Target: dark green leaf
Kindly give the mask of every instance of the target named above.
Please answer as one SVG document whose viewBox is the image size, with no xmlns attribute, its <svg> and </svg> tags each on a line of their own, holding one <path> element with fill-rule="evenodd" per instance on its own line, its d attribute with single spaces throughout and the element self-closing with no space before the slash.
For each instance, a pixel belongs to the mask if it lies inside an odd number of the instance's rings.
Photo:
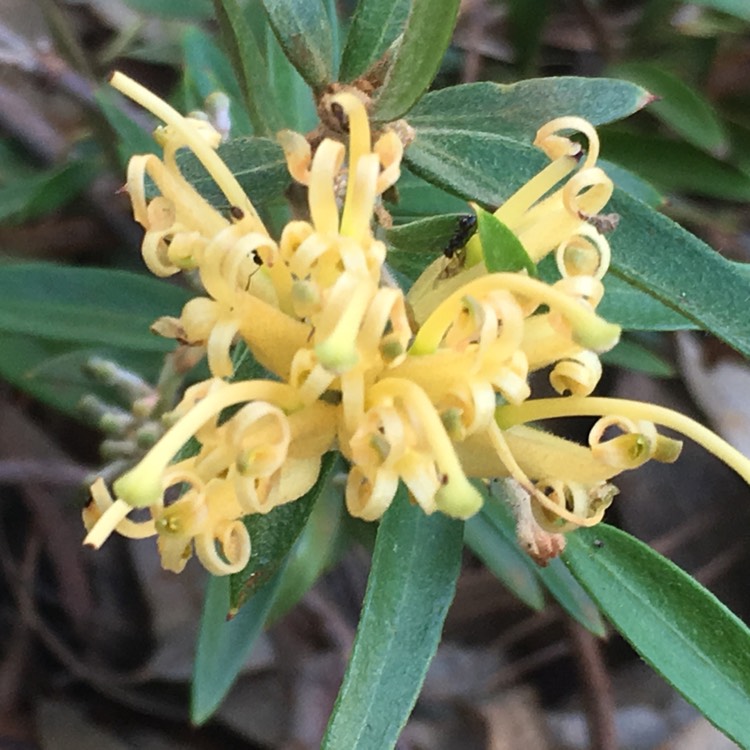
<svg viewBox="0 0 750 750">
<path fill-rule="evenodd" d="M 532 568 L 533 564 L 528 557 L 519 548 L 516 540 L 513 518 L 507 519 L 505 509 L 500 507 L 498 502 L 486 501 L 481 511 L 465 523 L 465 542 L 488 568 L 510 591 L 531 608 L 538 610 L 544 607 L 544 596 L 536 575 Z"/>
<path fill-rule="evenodd" d="M 459 0 L 412 0 L 402 39 L 382 87 L 379 91 L 374 105 L 373 116 L 377 121 L 392 121 L 404 115 L 426 91 L 437 72 L 444 54 L 449 45 L 458 10 Z"/>
<path fill-rule="evenodd" d="M 234 139 L 219 146 L 218 153 L 233 173 L 253 203 L 260 205 L 282 196 L 291 179 L 287 169 L 283 151 L 275 141 L 264 138 L 249 137 Z M 224 195 L 194 154 L 188 151 L 183 151 L 178 156 L 177 161 L 181 171 L 206 200 L 219 209 L 228 209 L 228 204 Z"/>
<path fill-rule="evenodd" d="M 662 330 L 666 331 L 692 329 L 696 328 L 696 324 L 673 309 L 660 302 L 651 295 L 632 285 L 612 273 L 604 276 L 605 295 L 597 309 L 598 313 L 607 320 L 616 323 L 626 330 Z M 617 247 L 624 247 L 617 237 Z M 615 241 L 615 234 L 611 238 Z"/>
<path fill-rule="evenodd" d="M 693 0 L 694 4 L 700 5 L 729 14 L 746 21 L 750 21 L 750 5 L 744 0 Z"/>
<path fill-rule="evenodd" d="M 94 96 L 107 121 L 116 133 L 119 139 L 118 146 L 123 167 L 127 166 L 127 162 L 134 154 L 156 153 L 160 150 L 149 132 L 131 118 L 120 104 L 125 102 L 125 98 L 109 86 L 103 86 L 94 91 Z"/>
<path fill-rule="evenodd" d="M 198 638 L 191 690 L 191 719 L 194 724 L 201 724 L 207 720 L 223 700 L 246 660 L 265 623 L 281 578 L 281 570 L 232 618 L 228 620 L 229 606 L 229 577 L 209 577 Z"/>
<path fill-rule="evenodd" d="M 396 226 L 386 231 L 386 239 L 392 250 L 399 252 L 408 252 L 422 255 L 423 261 L 430 254 L 439 254 L 454 235 L 460 218 L 468 213 L 468 205 L 467 212 L 463 214 L 452 213 L 420 219 L 412 222 Z"/>
<path fill-rule="evenodd" d="M 490 133 L 532 143 L 539 127 L 562 114 L 580 116 L 596 126 L 622 119 L 642 108 L 648 101 L 648 94 L 640 87 L 629 82 L 603 78 L 560 77 L 528 80 L 511 85 L 483 82 L 450 87 L 427 94 L 408 115 L 408 121 L 419 132 L 434 134 L 455 131 Z"/>
<path fill-rule="evenodd" d="M 497 207 L 550 162 L 541 151 L 518 141 L 497 134 L 421 127 L 417 129 L 416 139 L 405 152 L 405 161 L 416 174 L 446 190 L 469 200 L 475 200 L 486 206 Z"/>
<path fill-rule="evenodd" d="M 676 378 L 677 372 L 673 364 L 636 340 L 629 337 L 623 337 L 614 349 L 599 356 L 604 364 L 617 366 L 644 373 L 656 378 Z"/>
<path fill-rule="evenodd" d="M 552 559 L 544 569 L 537 565 L 517 546 L 515 529 L 516 523 L 510 508 L 512 501 L 508 494 L 509 490 L 506 481 L 495 481 L 490 484 L 490 500 L 484 504 L 482 515 L 492 522 L 499 536 L 502 535 L 507 541 L 515 543 L 517 549 L 530 570 L 541 580 L 547 590 L 570 615 L 582 625 L 596 635 L 602 636 L 605 632 L 605 626 L 595 605 L 558 559 Z"/>
<path fill-rule="evenodd" d="M 452 599 L 460 566 L 463 524 L 437 513 L 427 517 L 419 507 L 411 504 L 403 485 L 380 524 L 366 593 L 351 659 L 322 744 L 326 750 L 386 750 L 393 747 L 414 705 L 428 667 L 437 647 L 448 607 Z"/>
<path fill-rule="evenodd" d="M 181 0 L 177 2 L 173 0 L 125 0 L 125 4 L 144 15 L 157 16 L 169 19 L 201 20 L 211 18 L 213 12 L 211 0 Z"/>
<path fill-rule="evenodd" d="M 348 539 L 344 538 L 342 520 L 345 512 L 344 507 L 343 488 L 336 475 L 344 469 L 343 461 L 339 456 L 334 466 L 328 474 L 324 486 L 305 526 L 288 556 L 279 590 L 268 618 L 270 622 L 275 621 L 293 607 L 312 586 L 326 569 L 333 564 L 348 545 Z"/>
<path fill-rule="evenodd" d="M 492 214 L 477 207 L 477 213 L 478 230 L 482 245 L 485 264 L 489 272 L 512 272 L 525 270 L 532 276 L 537 276 L 537 268 L 516 236 L 510 229 Z"/>
<path fill-rule="evenodd" d="M 665 201 L 664 195 L 648 182 L 624 167 L 604 159 L 597 160 L 597 165 L 603 169 L 615 185 L 642 202 L 653 208 L 658 208 L 664 205 Z"/>
<path fill-rule="evenodd" d="M 582 529 L 570 535 L 565 560 L 614 625 L 643 657 L 712 722 L 742 747 L 750 747 L 750 723 L 746 720 L 750 710 L 750 630 L 710 593 L 672 563 L 626 533 L 605 525 L 590 529 Z"/>
<path fill-rule="evenodd" d="M 361 75 L 380 58 L 401 33 L 410 9 L 410 0 L 359 0 L 348 33 L 342 59 L 340 77 L 341 81 L 352 81 Z"/>
<path fill-rule="evenodd" d="M 294 66 L 286 56 L 274 34 L 269 31 L 266 35 L 266 56 L 269 72 L 271 89 L 275 92 L 276 98 L 281 103 L 282 121 L 285 126 L 299 132 L 305 132 L 315 127 L 318 122 L 318 116 L 312 90 Z"/>
<path fill-rule="evenodd" d="M 232 135 L 237 136 L 249 135 L 254 131 L 244 105 L 244 99 L 231 64 L 224 52 L 216 46 L 212 38 L 197 27 L 191 25 L 185 31 L 182 38 L 182 47 L 184 63 L 183 74 L 185 86 L 192 90 L 201 110 L 204 108 L 204 102 L 211 94 L 222 92 L 229 98 Z"/>
<path fill-rule="evenodd" d="M 315 484 L 303 497 L 275 508 L 266 514 L 252 514 L 244 517 L 243 521 L 249 533 L 252 544 L 251 557 L 246 567 L 238 573 L 230 576 L 230 611 L 235 612 L 245 605 L 277 572 L 307 522 L 313 508 L 323 490 L 327 487 L 330 475 L 336 462 L 336 454 L 330 453 L 323 456 L 320 472 Z"/>
<path fill-rule="evenodd" d="M 700 240 L 670 220 L 622 192 L 615 189 L 615 195 L 608 207 L 622 216 L 619 226 L 610 239 L 613 253 L 611 272 L 676 310 L 703 329 L 709 331 L 746 356 L 750 358 L 750 317 L 747 313 L 747 301 L 750 297 L 750 278 Z"/>
<path fill-rule="evenodd" d="M 709 155 L 689 144 L 654 135 L 637 135 L 623 132 L 607 131 L 602 138 L 602 152 L 605 157 L 619 163 L 663 189 L 729 200 L 750 201 L 750 175 Z"/>
<path fill-rule="evenodd" d="M 32 175 L 23 179 L 13 181 L 0 189 L 0 223 L 27 221 L 53 212 L 74 200 L 90 182 L 94 175 L 93 165 L 78 159 L 62 167 Z"/>
<path fill-rule="evenodd" d="M 394 197 L 387 193 L 385 199 L 387 207 L 393 218 L 395 225 L 414 221 L 420 218 L 452 213 L 456 214 L 469 212 L 469 208 L 466 202 L 440 189 L 420 178 L 407 169 L 402 169 L 402 173 L 397 185 Z"/>
<path fill-rule="evenodd" d="M 101 344 L 109 347 L 135 349 L 143 351 L 164 352 L 174 348 L 174 343 L 150 333 L 149 326 L 161 315 L 178 314 L 190 295 L 183 289 L 146 276 L 124 271 L 67 267 L 44 263 L 0 265 L 0 331 L 87 344 Z"/>
<path fill-rule="evenodd" d="M 671 73 L 665 70 L 663 66 L 645 62 L 630 62 L 615 66 L 612 72 L 616 75 L 642 85 L 659 98 L 650 105 L 647 111 L 654 115 L 689 142 L 701 149 L 718 154 L 725 152 L 728 146 L 726 131 L 718 115 L 711 104 L 700 93 Z"/>
<path fill-rule="evenodd" d="M 215 0 L 217 16 L 225 45 L 232 59 L 237 78 L 240 82 L 249 116 L 256 134 L 267 136 L 272 135 L 282 128 L 282 118 L 278 108 L 278 97 L 270 85 L 268 68 L 258 39 L 251 26 L 251 14 L 265 19 L 261 1 L 243 2 L 239 0 Z"/>
<path fill-rule="evenodd" d="M 515 63 L 519 70 L 526 72 L 533 70 L 539 47 L 543 30 L 546 24 L 549 12 L 550 0 L 510 0 L 508 18 L 511 42 L 515 53 Z"/>
<path fill-rule="evenodd" d="M 335 75 L 331 58 L 332 38 L 330 22 L 325 8 L 321 0 L 263 0 L 271 25 L 278 40 L 289 59 L 300 74 L 315 91 L 320 91 L 333 80 Z"/>
</svg>

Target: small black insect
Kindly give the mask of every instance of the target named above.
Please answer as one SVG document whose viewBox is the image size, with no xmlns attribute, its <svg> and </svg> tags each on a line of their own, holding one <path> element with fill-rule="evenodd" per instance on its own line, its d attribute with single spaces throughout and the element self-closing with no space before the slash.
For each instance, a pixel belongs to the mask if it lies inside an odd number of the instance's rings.
<svg viewBox="0 0 750 750">
<path fill-rule="evenodd" d="M 452 259 L 457 252 L 463 248 L 476 231 L 477 225 L 477 217 L 473 214 L 466 214 L 461 216 L 458 220 L 456 229 L 443 249 L 443 253 L 447 258 Z"/>
<path fill-rule="evenodd" d="M 593 542 L 594 547 L 599 548 L 600 548 L 604 547 L 604 543 L 603 541 L 599 539 L 595 539 Z"/>
<path fill-rule="evenodd" d="M 241 221 L 244 217 L 244 211 L 238 206 L 234 205 L 229 207 L 229 213 L 232 220 L 237 222 Z"/>
<path fill-rule="evenodd" d="M 477 225 L 477 217 L 473 214 L 467 214 L 461 216 L 458 221 L 456 229 L 443 249 L 443 254 L 449 260 L 438 277 L 439 280 L 450 278 L 458 273 L 464 265 L 465 259 L 465 254 L 463 250 L 466 244 L 476 231 Z"/>
</svg>

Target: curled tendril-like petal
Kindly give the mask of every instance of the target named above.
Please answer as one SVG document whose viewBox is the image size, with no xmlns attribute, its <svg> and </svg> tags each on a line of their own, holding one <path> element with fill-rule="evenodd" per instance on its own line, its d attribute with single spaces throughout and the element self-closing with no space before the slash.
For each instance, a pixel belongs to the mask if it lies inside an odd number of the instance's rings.
<svg viewBox="0 0 750 750">
<path fill-rule="evenodd" d="M 310 166 L 312 162 L 312 154 L 310 145 L 304 136 L 291 130 L 281 130 L 276 137 L 284 152 L 289 173 L 295 181 L 304 185 L 309 185 L 310 177 Z"/>
<path fill-rule="evenodd" d="M 598 214 L 610 199 L 614 188 L 613 183 L 601 169 L 597 167 L 582 169 L 568 181 L 563 189 L 562 197 L 565 208 L 574 216 L 579 217 Z"/>
<path fill-rule="evenodd" d="M 394 471 L 380 470 L 375 475 L 374 480 L 364 474 L 361 468 L 355 465 L 350 470 L 347 480 L 345 495 L 346 507 L 351 515 L 366 521 L 371 521 L 380 518 L 390 505 L 397 491 L 399 479 L 398 473 Z"/>
<path fill-rule="evenodd" d="M 442 421 L 451 437 L 455 441 L 463 441 L 466 437 L 486 428 L 493 418 L 496 405 L 496 396 L 491 384 L 484 380 L 480 379 L 454 385 L 443 398 L 439 405 Z"/>
<path fill-rule="evenodd" d="M 597 132 L 590 123 L 582 118 L 573 116 L 567 116 L 554 119 L 546 123 L 538 130 L 533 144 L 540 148 L 552 159 L 556 159 L 563 155 L 574 153 L 577 145 L 568 138 L 558 135 L 561 130 L 570 130 L 582 133 L 588 141 L 588 152 L 582 168 L 589 168 L 597 161 L 599 153 L 599 140 Z"/>
<path fill-rule="evenodd" d="M 530 395 L 530 387 L 527 382 L 528 374 L 528 361 L 523 351 L 515 351 L 507 362 L 490 375 L 490 381 L 504 398 L 510 403 L 520 403 L 526 400 Z"/>
<path fill-rule="evenodd" d="M 555 258 L 558 269 L 562 277 L 581 276 L 589 276 L 601 280 L 608 270 L 611 258 L 611 250 L 607 239 L 590 224 L 583 224 L 574 235 L 559 245 L 555 253 Z"/>
<path fill-rule="evenodd" d="M 237 573 L 244 569 L 250 559 L 251 549 L 251 543 L 248 531 L 240 520 L 222 522 L 209 533 L 198 534 L 195 539 L 195 550 L 201 562 L 208 571 L 214 575 L 221 576 Z M 217 541 L 221 549 L 221 555 L 217 549 Z"/>
<path fill-rule="evenodd" d="M 104 481 L 100 476 L 91 486 L 91 501 L 84 509 L 82 514 L 85 527 L 89 534 L 85 543 L 98 548 L 112 532 L 116 531 L 124 536 L 135 539 L 139 539 L 153 536 L 156 532 L 153 520 L 138 522 L 128 519 L 124 516 L 132 509 L 122 501 L 114 501 Z M 91 533 L 101 518 L 108 510 L 115 519 L 119 516 L 120 520 L 115 522 L 109 529 L 107 524 L 99 528 L 95 534 Z M 109 510 L 116 506 L 113 511 Z"/>
<path fill-rule="evenodd" d="M 246 405 L 231 419 L 228 425 L 228 438 L 236 452 L 236 463 L 239 473 L 248 477 L 268 476 L 280 469 L 287 457 L 291 436 L 291 432 L 288 418 L 281 409 L 265 402 L 256 401 Z"/>
<path fill-rule="evenodd" d="M 602 376 L 602 367 L 598 356 L 593 352 L 584 350 L 574 356 L 561 360 L 556 364 L 549 377 L 550 383 L 557 393 L 561 395 L 571 394 L 577 396 L 588 396 L 594 389 Z"/>
<path fill-rule="evenodd" d="M 578 482 L 555 479 L 539 480 L 531 499 L 531 505 L 534 516 L 542 528 L 552 532 L 562 532 L 571 530 L 579 526 L 593 526 L 600 522 L 606 509 L 611 503 L 616 493 L 615 488 L 605 483 L 593 486 L 588 486 Z"/>
<path fill-rule="evenodd" d="M 288 382 L 298 390 L 300 398 L 304 404 L 310 404 L 319 399 L 335 379 L 336 374 L 321 364 L 313 350 L 309 349 L 298 349 L 293 358 Z"/>
<path fill-rule="evenodd" d="M 678 458 L 683 443 L 658 434 L 654 423 L 644 420 L 634 421 L 624 417 L 613 415 L 599 419 L 589 433 L 589 443 L 593 455 L 598 459 L 620 470 L 636 468 L 650 459 L 670 463 Z M 603 440 L 604 433 L 613 426 L 624 433 L 608 440 Z"/>
<path fill-rule="evenodd" d="M 398 181 L 400 174 L 400 165 L 403 154 L 403 145 L 401 140 L 394 131 L 386 131 L 375 144 L 373 150 L 377 154 L 381 167 L 381 171 L 377 179 L 376 192 L 381 194 Z"/>
</svg>

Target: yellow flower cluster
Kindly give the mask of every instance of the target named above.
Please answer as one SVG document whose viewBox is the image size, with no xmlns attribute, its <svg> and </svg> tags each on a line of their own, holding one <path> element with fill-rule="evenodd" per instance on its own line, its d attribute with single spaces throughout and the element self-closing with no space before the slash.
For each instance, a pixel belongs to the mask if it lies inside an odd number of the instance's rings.
<svg viewBox="0 0 750 750">
<path fill-rule="evenodd" d="M 164 156 L 134 156 L 127 173 L 135 219 L 146 229 L 142 253 L 149 268 L 160 277 L 195 269 L 207 295 L 189 301 L 178 320 L 162 320 L 159 327 L 186 344 L 205 347 L 212 378 L 189 389 L 174 413 L 174 424 L 137 466 L 113 483 L 114 498 L 100 479 L 92 487 L 93 502 L 84 512 L 88 543 L 98 548 L 114 530 L 131 538 L 156 535 L 164 567 L 179 572 L 194 550 L 207 569 L 220 576 L 241 570 L 249 560 L 251 543 L 241 517 L 267 511 L 303 496 L 317 480 L 322 454 L 336 448 L 350 462 L 345 501 L 350 514 L 366 520 L 378 519 L 387 510 L 401 481 L 424 510 L 466 519 L 478 511 L 483 500 L 469 478 L 510 477 L 516 489 L 519 535 L 531 554 L 543 562 L 563 547 L 562 531 L 599 522 L 616 491 L 608 479 L 650 459 L 676 460 L 681 444 L 657 433 L 654 420 L 697 438 L 748 476 L 745 460 L 703 428 L 671 412 L 642 404 L 589 397 L 602 373 L 597 355 L 617 344 L 620 329 L 596 316 L 610 250 L 594 219 L 611 196 L 612 183 L 597 166 L 598 136 L 587 122 L 569 116 L 546 124 L 535 139 L 551 163 L 500 207 L 494 215 L 515 233 L 534 262 L 554 251 L 561 278 L 551 286 L 522 272 L 487 273 L 478 236 L 468 243 L 465 265 L 446 275 L 444 257 L 428 267 L 407 296 L 389 279 L 385 244 L 375 235 L 372 220 L 382 193 L 398 181 L 403 145 L 395 131 L 387 128 L 373 141 L 365 102 L 356 90 L 332 94 L 329 104 L 347 137 L 323 137 L 314 150 L 303 136 L 289 132 L 279 134 L 292 178 L 307 187 L 309 219 L 289 221 L 276 241 L 215 149 L 221 137 L 206 121 L 183 117 L 137 83 L 117 73 L 111 83 L 166 123 L 156 133 Z M 184 146 L 193 151 L 225 195 L 230 207 L 226 216 L 207 203 L 180 172 L 175 156 Z M 529 421 L 564 415 L 599 415 L 585 447 L 526 425 Z M 231 349 L 240 338 L 269 374 L 269 379 L 226 382 L 233 374 Z M 548 367 L 557 399 L 530 399 L 529 372 Z M 562 130 L 583 133 L 588 143 L 587 152 L 562 134 Z M 173 462 L 191 438 L 198 449 L 192 457 Z M 133 508 L 146 508 L 150 518 L 138 522 L 127 517 Z M 160 193 L 147 201 L 146 176 Z M 180 498 L 165 503 L 170 487 Z"/>
</svg>

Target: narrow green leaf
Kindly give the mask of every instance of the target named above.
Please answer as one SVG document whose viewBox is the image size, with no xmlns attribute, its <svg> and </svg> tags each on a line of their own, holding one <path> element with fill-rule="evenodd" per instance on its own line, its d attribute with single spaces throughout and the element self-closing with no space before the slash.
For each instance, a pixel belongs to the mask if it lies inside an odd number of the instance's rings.
<svg viewBox="0 0 750 750">
<path fill-rule="evenodd" d="M 466 543 L 488 568 L 510 591 L 531 608 L 541 610 L 544 605 L 544 595 L 530 560 L 520 549 L 516 541 L 512 517 L 509 523 L 502 512 L 497 502 L 487 501 L 480 512 L 466 522 L 464 535 Z"/>
<path fill-rule="evenodd" d="M 554 598 L 567 613 L 597 637 L 604 637 L 606 633 L 606 626 L 596 605 L 581 586 L 566 568 L 558 557 L 549 561 L 546 567 L 537 569 L 537 573 L 547 589 Z"/>
<path fill-rule="evenodd" d="M 565 560 L 575 575 L 599 604 L 610 620 L 641 656 L 719 728 L 743 747 L 750 747 L 750 724 L 747 720 L 750 710 L 750 630 L 714 596 L 676 566 L 642 543 L 624 532 L 605 525 L 590 529 L 582 529 L 570 535 Z"/>
<path fill-rule="evenodd" d="M 275 93 L 277 100 L 282 103 L 282 121 L 285 127 L 301 132 L 305 132 L 315 127 L 318 122 L 318 117 L 313 92 L 311 88 L 286 56 L 275 35 L 268 30 L 266 34 L 266 56 L 269 73 L 270 86 Z"/>
<path fill-rule="evenodd" d="M 608 207 L 622 216 L 619 226 L 609 239 L 613 252 L 611 272 L 681 313 L 700 328 L 716 335 L 745 356 L 750 358 L 750 317 L 747 313 L 747 301 L 750 297 L 750 278 L 699 239 L 666 217 L 652 210 L 618 189 Z"/>
<path fill-rule="evenodd" d="M 405 160 L 410 169 L 419 176 L 447 191 L 470 200 L 474 200 L 486 206 L 499 206 L 550 162 L 541 151 L 518 141 L 501 135 L 482 132 L 436 129 L 422 127 L 417 129 L 416 138 L 405 152 Z"/>
<path fill-rule="evenodd" d="M 150 333 L 149 327 L 160 315 L 177 314 L 190 296 L 185 290 L 147 276 L 124 271 L 67 267 L 44 263 L 0 265 L 0 331 L 66 341 L 164 353 L 175 347 L 172 342 Z"/>
<path fill-rule="evenodd" d="M 51 213 L 73 201 L 90 182 L 94 178 L 95 171 L 92 164 L 81 160 L 77 160 L 65 165 L 51 170 L 37 173 L 20 180 L 16 180 L 0 188 L 0 222 L 5 223 L 27 221 Z"/>
<path fill-rule="evenodd" d="M 604 364 L 617 366 L 644 373 L 652 377 L 661 378 L 672 378 L 677 376 L 677 371 L 672 363 L 635 339 L 624 336 L 613 350 L 599 356 Z"/>
<path fill-rule="evenodd" d="M 244 517 L 243 521 L 248 531 L 252 544 L 251 556 L 244 570 L 230 576 L 230 594 L 229 603 L 231 613 L 239 610 L 276 574 L 307 522 L 311 512 L 321 493 L 327 485 L 332 469 L 336 462 L 336 454 L 330 453 L 323 457 L 318 478 L 314 486 L 302 497 L 292 502 L 278 506 L 266 514 L 255 513 Z"/>
<path fill-rule="evenodd" d="M 421 254 L 423 263 L 428 254 L 439 254 L 454 235 L 460 218 L 468 213 L 470 207 L 466 206 L 467 211 L 463 214 L 451 213 L 436 216 L 432 216 L 396 226 L 386 230 L 386 239 L 391 249 L 397 252 Z"/>
<path fill-rule="evenodd" d="M 727 200 L 750 201 L 750 177 L 747 173 L 708 154 L 687 143 L 677 141 L 657 135 L 639 135 L 616 131 L 606 131 L 602 138 L 602 153 L 606 158 L 619 163 L 663 189 Z"/>
<path fill-rule="evenodd" d="M 322 744 L 324 750 L 386 750 L 393 747 L 413 707 L 430 662 L 437 648 L 448 607 L 453 597 L 460 566 L 463 524 L 437 513 L 427 517 L 419 507 L 411 504 L 403 485 L 380 524 L 366 593 L 351 659 Z"/>
<path fill-rule="evenodd" d="M 519 271 L 524 269 L 533 277 L 538 276 L 536 266 L 515 234 L 504 224 L 492 214 L 478 207 L 476 211 L 478 226 L 478 230 L 482 245 L 485 264 L 489 272 Z"/>
<path fill-rule="evenodd" d="M 352 81 L 367 71 L 370 66 L 378 60 L 396 39 L 403 29 L 411 4 L 411 0 L 359 0 L 350 25 L 342 58 L 340 77 L 341 81 Z"/>
<path fill-rule="evenodd" d="M 250 24 L 250 14 L 266 19 L 260 0 L 245 2 L 241 0 L 215 0 L 216 13 L 225 46 L 232 58 L 237 78 L 241 83 L 244 99 L 255 133 L 261 136 L 271 136 L 282 128 L 282 119 L 278 107 L 277 95 L 269 84 L 269 75 L 267 65 L 257 37 Z"/>
<path fill-rule="evenodd" d="M 693 0 L 694 4 L 700 5 L 729 14 L 746 21 L 750 21 L 750 7 L 746 0 Z"/>
<path fill-rule="evenodd" d="M 605 632 L 605 625 L 596 606 L 577 582 L 564 567 L 558 559 L 553 559 L 543 568 L 535 564 L 518 546 L 516 541 L 515 520 L 510 509 L 511 499 L 508 495 L 509 490 L 506 482 L 501 480 L 490 482 L 490 501 L 486 502 L 482 510 L 482 515 L 491 521 L 498 533 L 508 541 L 514 543 L 529 569 L 538 577 L 555 600 L 576 620 L 595 635 L 602 636 Z"/>
<path fill-rule="evenodd" d="M 344 507 L 343 488 L 336 475 L 345 468 L 340 455 L 327 477 L 307 522 L 289 554 L 279 589 L 269 616 L 269 622 L 274 622 L 293 607 L 314 584 L 326 569 L 333 565 L 348 545 L 348 538 L 344 538 L 343 522 L 345 511 Z"/>
<path fill-rule="evenodd" d="M 553 78 L 532 79 L 509 85 L 487 82 L 481 82 L 450 87 L 427 94 L 409 113 L 408 121 L 419 132 L 437 132 L 464 131 L 490 133 L 532 143 L 539 127 L 562 114 L 580 116 L 594 125 L 609 123 L 633 114 L 648 103 L 649 95 L 644 89 L 630 82 L 604 78 L 559 77 Z"/>
<path fill-rule="evenodd" d="M 228 96 L 230 106 L 231 132 L 233 136 L 247 136 L 254 132 L 245 104 L 244 98 L 231 63 L 225 52 L 216 45 L 213 38 L 196 26 L 190 25 L 182 35 L 183 73 L 183 84 L 187 93 L 192 92 L 200 110 L 204 110 L 206 98 L 218 91 Z"/>
<path fill-rule="evenodd" d="M 216 709 L 227 694 L 249 654 L 265 623 L 281 579 L 281 570 L 265 585 L 237 615 L 228 620 L 230 583 L 228 577 L 209 577 L 201 619 L 192 679 L 190 713 L 192 722 L 199 725 L 206 721 Z"/>
<path fill-rule="evenodd" d="M 426 91 L 438 70 L 443 56 L 449 45 L 458 11 L 460 0 L 412 0 L 402 39 L 384 82 L 374 103 L 373 116 L 377 121 L 392 121 L 404 115 Z"/>
<path fill-rule="evenodd" d="M 387 207 L 396 225 L 435 215 L 467 213 L 468 209 L 467 202 L 438 188 L 414 174 L 410 170 L 403 168 L 401 176 L 397 184 L 397 190 L 387 193 L 384 197 Z"/>
<path fill-rule="evenodd" d="M 607 320 L 616 323 L 626 330 L 656 330 L 669 331 L 693 329 L 697 327 L 695 323 L 638 288 L 611 272 L 604 276 L 605 295 L 597 309 L 598 313 Z M 623 247 L 621 241 L 617 238 L 617 248 Z"/>
<path fill-rule="evenodd" d="M 547 21 L 550 7 L 550 0 L 511 0 L 508 4 L 508 21 L 511 42 L 515 53 L 515 65 L 521 71 L 528 73 L 534 69 L 538 51 L 541 41 L 542 33 Z"/>
<path fill-rule="evenodd" d="M 309 85 L 317 92 L 334 80 L 335 73 L 333 69 L 331 52 L 332 48 L 332 38 L 330 22 L 322 0 L 263 0 L 271 25 L 278 40 L 290 61 Z"/>
<path fill-rule="evenodd" d="M 149 16 L 158 16 L 168 19 L 195 20 L 204 20 L 212 17 L 211 0 L 182 0 L 178 2 L 171 0 L 125 0 L 125 4 L 134 10 Z"/>
<path fill-rule="evenodd" d="M 596 164 L 605 171 L 615 185 L 652 208 L 661 208 L 666 202 L 664 195 L 646 180 L 620 165 L 604 159 L 599 159 Z"/>
<path fill-rule="evenodd" d="M 717 154 L 725 152 L 728 146 L 726 130 L 711 103 L 692 87 L 688 85 L 671 73 L 665 70 L 663 66 L 645 62 L 630 62 L 615 66 L 612 71 L 616 75 L 641 85 L 660 98 L 650 105 L 647 111 L 655 116 L 688 141 L 699 148 Z"/>
<path fill-rule="evenodd" d="M 248 137 L 233 139 L 219 146 L 218 153 L 233 173 L 253 203 L 260 205 L 282 196 L 291 181 L 282 149 L 275 141 L 265 138 Z M 221 209 L 229 209 L 227 199 L 194 154 L 188 151 L 183 151 L 178 154 L 177 161 L 180 169 L 185 177 L 198 191 L 207 200 L 215 207 Z"/>
</svg>

